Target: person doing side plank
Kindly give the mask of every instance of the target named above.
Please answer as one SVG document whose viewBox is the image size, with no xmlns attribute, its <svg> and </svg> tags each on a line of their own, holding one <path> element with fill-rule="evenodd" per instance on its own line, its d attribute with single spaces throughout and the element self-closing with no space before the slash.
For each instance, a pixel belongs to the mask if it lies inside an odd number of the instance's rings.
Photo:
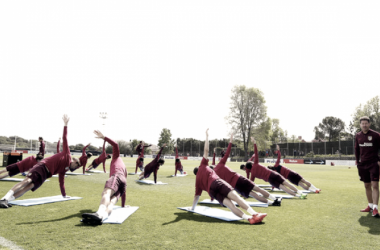
<svg viewBox="0 0 380 250">
<path fill-rule="evenodd" d="M 259 163 L 257 147 L 256 142 L 253 137 L 251 139 L 254 145 L 254 162 L 249 161 L 247 162 L 245 167 L 249 169 L 251 169 L 251 179 L 253 182 L 256 177 L 270 183 L 273 186 L 279 189 L 283 190 L 287 193 L 293 196 L 296 196 L 304 200 L 307 196 L 308 195 L 304 194 L 284 179 L 284 177 L 277 173 L 260 164 Z"/>
<path fill-rule="evenodd" d="M 199 200 L 199 198 L 203 191 L 207 191 L 212 199 L 216 199 L 222 206 L 224 205 L 228 207 L 235 215 L 249 221 L 252 225 L 260 222 L 268 215 L 265 213 L 257 213 L 234 191 L 232 186 L 225 181 L 220 178 L 208 165 L 209 142 L 208 139 L 208 128 L 206 131 L 206 139 L 204 149 L 204 153 L 203 158 L 199 167 L 194 168 L 194 173 L 196 176 L 195 191 L 195 195 L 193 203 L 191 210 L 194 210 Z M 250 215 L 246 214 L 238 208 L 236 206 L 232 201 L 235 201 L 242 208 L 247 211 Z"/>
<path fill-rule="evenodd" d="M 306 190 L 309 190 L 318 194 L 321 190 L 317 188 L 312 184 L 306 180 L 300 175 L 296 172 L 292 170 L 281 165 L 280 166 L 281 154 L 280 149 L 278 145 L 277 146 L 276 150 L 278 155 L 277 160 L 274 166 L 268 166 L 268 168 L 281 174 L 284 178 L 288 179 L 291 183 L 295 185 L 300 186 Z"/>
<path fill-rule="evenodd" d="M 165 160 L 160 158 L 161 156 L 162 151 L 166 146 L 166 142 L 161 148 L 155 159 L 145 166 L 145 168 L 139 176 L 139 180 L 141 180 L 145 178 L 150 178 L 148 177 L 152 174 L 150 173 L 154 173 L 154 182 L 157 183 L 157 172 L 160 166 L 162 166 L 165 162 Z"/>
<path fill-rule="evenodd" d="M 178 156 L 178 150 L 176 145 L 176 149 L 175 164 L 175 176 L 177 176 L 177 171 L 179 171 L 182 175 L 183 173 L 183 167 L 181 163 L 181 161 Z"/>
<path fill-rule="evenodd" d="M 88 171 L 92 169 L 96 169 L 101 162 L 103 165 L 104 174 L 105 172 L 106 174 L 105 164 L 106 160 L 111 158 L 111 155 L 107 155 L 105 149 L 105 145 L 106 141 L 104 141 L 103 146 L 102 154 L 97 158 L 93 160 L 93 161 L 86 171 Z"/>
<path fill-rule="evenodd" d="M 214 170 L 219 177 L 224 180 L 228 183 L 241 195 L 246 198 L 249 198 L 251 194 L 251 196 L 260 201 L 265 203 L 272 204 L 275 206 L 281 206 L 281 200 L 277 199 L 266 191 L 257 186 L 250 180 L 231 170 L 226 164 L 226 163 L 231 151 L 233 136 L 231 133 L 230 141 L 227 149 L 224 156 L 214 169 Z M 256 192 L 262 193 L 263 197 L 256 194 Z M 268 201 L 266 198 L 272 199 L 274 201 Z"/>
<path fill-rule="evenodd" d="M 26 178 L 21 182 L 15 185 L 0 201 L 0 208 L 6 208 L 11 207 L 8 201 L 11 201 L 21 196 L 25 193 L 30 190 L 35 191 L 44 183 L 47 178 L 51 178 L 52 175 L 59 174 L 59 182 L 62 196 L 65 198 L 70 198 L 70 196 L 66 196 L 65 188 L 64 183 L 64 179 L 65 173 L 69 170 L 72 172 L 76 170 L 80 165 L 80 161 L 76 158 L 71 158 L 70 150 L 67 139 L 67 126 L 69 121 L 69 117 L 65 114 L 63 117 L 64 124 L 63 137 L 63 151 L 50 157 L 44 159 L 37 163 L 29 172 Z"/>
<path fill-rule="evenodd" d="M 120 197 L 122 198 L 122 207 L 125 207 L 126 194 L 127 180 L 126 182 L 127 175 L 127 171 L 124 163 L 120 156 L 120 150 L 118 144 L 109 138 L 105 137 L 100 131 L 94 131 L 96 138 L 102 139 L 112 145 L 112 160 L 110 166 L 110 176 L 105 185 L 104 189 L 102 193 L 102 198 L 97 213 L 86 213 L 82 214 L 83 222 L 97 225 L 101 225 L 105 219 L 107 219 L 112 212 L 114 206 L 117 202 Z"/>
<path fill-rule="evenodd" d="M 0 171 L 0 179 L 6 178 L 7 177 L 11 177 L 17 174 L 25 172 L 32 168 L 35 165 L 44 158 L 43 157 L 43 156 L 39 154 L 36 155 L 38 156 L 31 156 L 23 160 L 13 164 L 7 166 L 5 169 L 1 170 Z"/>
</svg>

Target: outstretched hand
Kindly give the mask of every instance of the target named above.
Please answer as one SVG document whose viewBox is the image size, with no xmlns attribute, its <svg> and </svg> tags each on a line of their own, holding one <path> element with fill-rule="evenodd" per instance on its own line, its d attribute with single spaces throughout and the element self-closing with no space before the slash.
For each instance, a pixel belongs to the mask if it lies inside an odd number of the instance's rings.
<svg viewBox="0 0 380 250">
<path fill-rule="evenodd" d="M 86 147 L 90 146 L 91 144 L 90 142 L 89 145 L 88 143 Z"/>
<path fill-rule="evenodd" d="M 253 136 L 252 135 L 251 140 L 255 145 L 256 143 L 256 142 Z"/>
<path fill-rule="evenodd" d="M 165 142 L 162 147 L 166 147 L 167 144 Z"/>
<path fill-rule="evenodd" d="M 276 146 L 277 151 L 281 150 L 280 149 L 279 145 Z"/>
<path fill-rule="evenodd" d="M 213 150 L 214 154 L 216 150 L 216 149 L 215 147 Z"/>
<path fill-rule="evenodd" d="M 232 133 L 231 132 L 230 139 L 230 143 L 232 143 L 234 134 Z"/>
<path fill-rule="evenodd" d="M 62 119 L 63 119 L 65 126 L 67 126 L 70 118 L 66 115 L 68 114 L 64 114 Z"/>
<path fill-rule="evenodd" d="M 96 136 L 95 138 L 104 139 L 105 137 L 99 130 L 95 130 L 94 133 Z"/>
<path fill-rule="evenodd" d="M 210 136 L 209 135 L 208 133 L 209 127 L 206 131 L 206 137 Z"/>
</svg>

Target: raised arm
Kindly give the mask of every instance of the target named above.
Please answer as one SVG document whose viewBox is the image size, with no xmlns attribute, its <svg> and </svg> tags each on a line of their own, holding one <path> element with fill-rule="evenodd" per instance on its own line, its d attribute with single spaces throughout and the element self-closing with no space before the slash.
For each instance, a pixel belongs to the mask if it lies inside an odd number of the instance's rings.
<svg viewBox="0 0 380 250">
<path fill-rule="evenodd" d="M 254 138 L 255 137 L 251 137 L 252 141 L 254 145 L 254 164 L 258 164 L 259 160 L 258 152 L 256 142 Z"/>
<path fill-rule="evenodd" d="M 175 159 L 178 159 L 178 148 L 176 146 L 176 154 Z"/>
<path fill-rule="evenodd" d="M 224 156 L 223 157 L 220 161 L 219 164 L 221 164 L 225 165 L 230 154 L 232 145 L 233 135 L 232 133 L 230 137 L 230 143 L 229 141 L 228 147 L 226 151 Z"/>
<path fill-rule="evenodd" d="M 277 151 L 278 157 L 277 155 L 277 160 L 274 166 L 276 167 L 279 166 L 281 158 L 281 154 L 278 144 L 277 147 Z"/>
<path fill-rule="evenodd" d="M 70 152 L 70 151 L 67 139 L 67 126 L 69 121 L 69 117 L 65 114 L 63 117 L 64 125 L 63 138 L 62 136 L 63 140 L 63 152 Z"/>
<path fill-rule="evenodd" d="M 206 132 L 206 138 L 204 148 L 204 153 L 203 157 L 206 159 L 208 158 L 209 152 L 209 142 L 208 135 L 209 137 L 208 132 L 209 129 L 207 129 Z"/>
<path fill-rule="evenodd" d="M 215 148 L 214 147 L 213 154 L 213 158 L 212 165 L 215 165 L 215 156 L 216 156 L 215 152 Z"/>
<path fill-rule="evenodd" d="M 57 145 L 57 153 L 60 153 L 60 142 L 61 138 L 59 138 Z"/>
<path fill-rule="evenodd" d="M 107 158 L 105 158 L 102 163 L 103 163 L 103 167 L 104 173 L 106 173 L 105 164 Z"/>
<path fill-rule="evenodd" d="M 166 142 L 161 148 L 155 159 L 157 162 L 158 160 L 161 156 L 161 155 L 163 148 L 167 147 L 166 146 Z"/>
<path fill-rule="evenodd" d="M 83 146 L 82 152 L 82 156 L 85 156 L 86 155 L 86 151 L 87 147 L 92 143 L 87 144 L 84 148 Z"/>
</svg>

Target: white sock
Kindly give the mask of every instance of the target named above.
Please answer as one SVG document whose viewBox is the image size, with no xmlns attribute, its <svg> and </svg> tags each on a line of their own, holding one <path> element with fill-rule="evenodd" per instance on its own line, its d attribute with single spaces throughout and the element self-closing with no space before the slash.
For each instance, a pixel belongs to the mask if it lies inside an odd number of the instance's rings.
<svg viewBox="0 0 380 250">
<path fill-rule="evenodd" d="M 373 209 L 378 209 L 378 205 L 374 204 L 373 207 Z"/>
<path fill-rule="evenodd" d="M 268 198 L 274 201 L 275 200 L 277 199 L 271 194 L 270 193 Z"/>
<path fill-rule="evenodd" d="M 317 189 L 312 183 L 310 187 L 314 189 L 314 190 L 318 190 Z"/>
<path fill-rule="evenodd" d="M 12 201 L 16 199 L 15 198 L 13 195 L 8 199 L 8 201 Z"/>
<path fill-rule="evenodd" d="M 243 214 L 242 218 L 246 220 L 253 218 L 251 217 L 253 216 L 249 216 L 245 214 Z"/>
<path fill-rule="evenodd" d="M 274 203 L 274 201 L 268 200 L 267 204 L 268 203 L 270 205 Z"/>
<path fill-rule="evenodd" d="M 368 205 L 372 210 L 374 205 L 373 203 L 369 203 Z"/>
<path fill-rule="evenodd" d="M 294 196 L 298 197 L 302 196 L 298 193 Z"/>
<path fill-rule="evenodd" d="M 304 194 L 299 190 L 297 190 L 297 193 L 301 195 Z"/>
<path fill-rule="evenodd" d="M 9 190 L 8 193 L 0 200 L 8 200 L 14 195 L 14 191 L 13 190 Z"/>
<path fill-rule="evenodd" d="M 247 211 L 250 215 L 254 215 L 258 213 L 255 211 L 254 211 L 250 206 L 247 210 Z"/>
<path fill-rule="evenodd" d="M 101 204 L 98 209 L 97 214 L 98 212 L 99 216 L 104 216 L 104 213 L 106 213 L 106 206 L 102 204 Z"/>
</svg>

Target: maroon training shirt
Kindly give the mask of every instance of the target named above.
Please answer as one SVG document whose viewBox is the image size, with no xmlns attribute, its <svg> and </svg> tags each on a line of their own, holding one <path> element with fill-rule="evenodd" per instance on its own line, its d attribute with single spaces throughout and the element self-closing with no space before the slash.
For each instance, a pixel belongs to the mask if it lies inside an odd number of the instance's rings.
<svg viewBox="0 0 380 250">
<path fill-rule="evenodd" d="M 16 163 L 20 171 L 20 173 L 25 172 L 32 168 L 36 163 L 37 165 L 37 161 L 35 157 L 36 156 L 30 156 L 23 160 Z"/>
<path fill-rule="evenodd" d="M 158 162 L 161 156 L 161 153 L 164 147 L 161 147 L 161 148 L 158 154 L 155 158 L 155 159 L 145 166 L 144 172 L 144 176 L 146 176 L 152 173 L 153 171 L 154 175 L 154 182 L 156 183 L 157 176 L 157 172 L 160 166 Z"/>
<path fill-rule="evenodd" d="M 224 156 L 218 164 L 214 169 L 215 173 L 222 179 L 229 183 L 234 189 L 238 180 L 241 175 L 232 170 L 228 167 L 225 165 L 228 158 L 230 154 L 232 144 L 230 142 L 227 149 L 227 150 Z"/>
<path fill-rule="evenodd" d="M 42 141 L 40 142 L 39 155 L 40 153 L 43 157 L 45 153 L 45 145 L 44 141 Z"/>
<path fill-rule="evenodd" d="M 50 157 L 43 159 L 41 162 L 45 164 L 45 165 L 48 169 L 50 173 L 49 173 L 48 177 L 49 179 L 52 175 L 59 174 L 59 180 L 61 192 L 62 196 L 66 196 L 64 183 L 64 179 L 65 173 L 69 170 L 69 166 L 71 162 L 71 158 L 69 146 L 67 140 L 67 126 L 64 126 L 63 135 L 63 151 Z"/>
<path fill-rule="evenodd" d="M 254 153 L 255 151 L 254 158 L 254 163 L 252 164 L 251 173 L 251 180 L 254 181 L 256 177 L 265 181 L 268 182 L 269 178 L 270 175 L 273 171 L 264 166 L 260 164 L 259 163 L 257 148 L 256 144 L 254 144 Z"/>
<path fill-rule="evenodd" d="M 85 168 L 87 163 L 88 157 L 87 159 L 86 149 L 88 146 L 87 144 L 82 150 L 82 155 L 79 159 L 81 166 L 83 166 L 83 174 L 85 174 Z"/>
<path fill-rule="evenodd" d="M 364 168 L 369 165 L 378 161 L 379 161 L 378 150 L 379 152 L 380 146 L 380 135 L 379 133 L 375 131 L 370 129 L 365 135 L 362 131 L 356 134 L 355 141 L 355 155 L 358 166 Z"/>
<path fill-rule="evenodd" d="M 208 165 L 208 159 L 202 158 L 201 164 L 198 169 L 197 175 L 196 176 L 195 191 L 195 195 L 201 196 L 203 190 L 208 192 L 209 193 L 211 185 L 215 180 L 220 179 L 220 178 Z"/>
</svg>

